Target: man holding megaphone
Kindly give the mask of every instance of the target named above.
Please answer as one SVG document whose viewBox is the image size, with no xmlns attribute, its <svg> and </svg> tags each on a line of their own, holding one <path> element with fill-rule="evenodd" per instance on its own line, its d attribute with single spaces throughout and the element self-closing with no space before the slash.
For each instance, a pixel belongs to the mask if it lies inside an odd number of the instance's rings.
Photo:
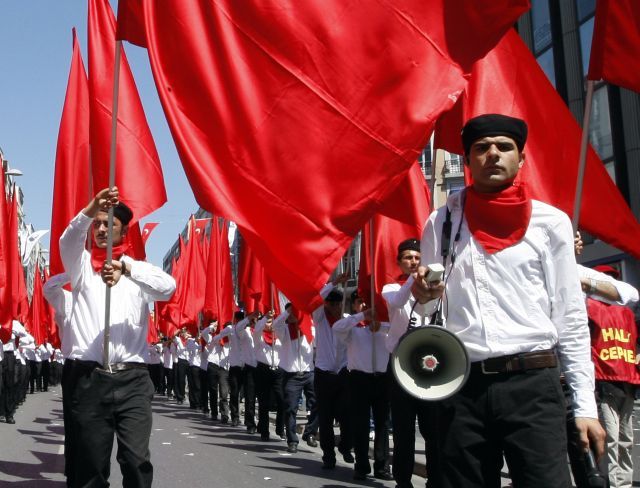
<svg viewBox="0 0 640 488">
<path fill-rule="evenodd" d="M 434 402 L 435 430 L 439 478 L 434 485 L 446 488 L 499 486 L 503 455 L 507 462 L 514 487 L 570 487 L 566 450 L 565 407 L 559 377 L 562 370 L 572 393 L 572 403 L 583 449 L 592 447 L 598 456 L 602 455 L 605 434 L 599 423 L 594 395 L 594 371 L 590 356 L 589 333 L 573 250 L 573 233 L 568 216 L 555 208 L 529 197 L 524 182 L 516 178 L 525 161 L 524 149 L 528 125 L 522 120 L 503 115 L 487 114 L 468 120 L 462 131 L 465 160 L 474 182 L 462 191 L 450 196 L 446 205 L 431 215 L 426 224 L 421 241 L 421 263 L 442 263 L 445 269 L 443 283 L 429 283 L 426 278 L 429 270 L 425 265 L 418 269 L 411 291 L 418 303 L 414 311 L 425 318 L 439 313 L 447 329 L 463 342 L 471 364 L 468 379 L 462 388 L 450 397 Z"/>
</svg>

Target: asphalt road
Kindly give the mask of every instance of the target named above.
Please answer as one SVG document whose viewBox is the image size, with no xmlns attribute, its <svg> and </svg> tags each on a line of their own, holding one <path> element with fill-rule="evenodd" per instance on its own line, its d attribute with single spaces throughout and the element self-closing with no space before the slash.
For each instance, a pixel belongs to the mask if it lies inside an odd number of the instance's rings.
<svg viewBox="0 0 640 488">
<path fill-rule="evenodd" d="M 179 406 L 163 397 L 155 397 L 153 405 L 154 416 L 151 443 L 152 462 L 154 466 L 154 486 L 160 488 L 181 486 L 188 488 L 215 486 L 219 488 L 232 487 L 282 487 L 327 488 L 368 486 L 376 488 L 393 487 L 394 483 L 371 479 L 356 483 L 352 481 L 352 466 L 343 463 L 340 456 L 335 470 L 328 471 L 321 469 L 321 452 L 319 448 L 311 448 L 301 441 L 298 454 L 292 455 L 286 452 L 286 442 L 277 440 L 273 434 L 270 442 L 262 443 L 258 435 L 248 435 L 243 428 L 234 428 L 211 423 L 204 414 L 191 410 L 185 405 Z M 48 392 L 29 395 L 25 404 L 20 407 L 15 417 L 16 425 L 0 424 L 0 487 L 66 487 L 63 473 L 64 461 L 62 407 L 59 387 L 54 387 Z M 113 449 L 111 486 L 119 488 L 123 485 Z M 424 479 L 414 475 L 413 483 L 416 488 L 424 486 Z M 634 448 L 634 461 L 637 467 L 640 453 L 637 444 Z M 633 486 L 640 485 L 637 468 Z M 509 486 L 509 480 L 505 474 L 502 485 Z M 640 433 L 636 433 L 636 442 L 640 444 Z M 419 453 L 417 461 L 423 461 L 423 456 Z"/>
</svg>

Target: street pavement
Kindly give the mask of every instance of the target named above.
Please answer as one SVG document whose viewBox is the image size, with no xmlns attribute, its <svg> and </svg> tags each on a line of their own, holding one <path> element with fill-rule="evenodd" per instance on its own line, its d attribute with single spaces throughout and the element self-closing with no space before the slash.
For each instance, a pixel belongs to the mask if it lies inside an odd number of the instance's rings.
<svg viewBox="0 0 640 488">
<path fill-rule="evenodd" d="M 311 448 L 301 441 L 298 454 L 292 455 L 286 452 L 286 442 L 273 439 L 266 443 L 260 441 L 259 436 L 247 434 L 244 428 L 233 428 L 212 423 L 206 415 L 157 395 L 153 402 L 154 417 L 151 444 L 152 462 L 154 466 L 154 486 L 160 488 L 182 486 L 193 488 L 215 486 L 219 488 L 232 487 L 282 487 L 327 488 L 367 486 L 376 488 L 393 487 L 394 482 L 385 482 L 371 478 L 364 482 L 352 482 L 352 465 L 344 464 L 339 454 L 336 469 L 328 471 L 322 469 L 320 448 Z M 65 487 L 62 407 L 59 387 L 53 387 L 47 392 L 28 395 L 27 400 L 17 411 L 15 425 L 0 423 L 0 487 Z M 121 476 L 115 457 L 115 444 L 112 459 L 111 487 L 122 488 Z M 421 473 L 424 468 L 424 445 L 419 438 L 416 447 L 416 473 Z M 424 479 L 414 475 L 413 483 L 416 488 L 424 486 Z M 511 486 L 506 471 L 503 475 L 502 486 Z M 637 468 L 633 486 L 640 486 Z M 634 460 L 637 466 L 639 452 L 635 445 Z M 640 433 L 635 436 L 640 443 Z"/>
</svg>

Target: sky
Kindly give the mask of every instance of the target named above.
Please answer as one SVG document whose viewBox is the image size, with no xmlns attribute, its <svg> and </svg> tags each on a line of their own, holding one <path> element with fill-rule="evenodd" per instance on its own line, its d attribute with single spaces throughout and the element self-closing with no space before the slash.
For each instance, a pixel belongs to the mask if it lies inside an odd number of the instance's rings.
<svg viewBox="0 0 640 488">
<path fill-rule="evenodd" d="M 68 77 L 72 51 L 72 28 L 76 27 L 85 65 L 87 67 L 87 0 L 0 0 L 0 12 L 2 39 L 0 43 L 0 146 L 10 167 L 20 169 L 24 175 L 15 179 L 24 192 L 25 220 L 37 229 L 50 229 L 54 169 L 57 137 Z M 124 47 L 132 70 L 163 168 L 168 201 L 164 206 L 143 219 L 141 223 L 160 222 L 147 242 L 147 259 L 158 266 L 190 216 L 198 207 L 179 160 L 155 87 L 146 50 L 125 42 Z M 42 241 L 45 247 L 49 247 L 47 234 Z M 117 10 L 117 1 L 111 0 L 112 9 Z"/>
</svg>

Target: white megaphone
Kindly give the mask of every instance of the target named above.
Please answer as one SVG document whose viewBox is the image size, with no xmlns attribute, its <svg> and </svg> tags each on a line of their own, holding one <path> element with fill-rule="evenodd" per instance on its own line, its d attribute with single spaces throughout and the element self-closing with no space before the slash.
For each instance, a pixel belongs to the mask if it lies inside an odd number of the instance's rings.
<svg viewBox="0 0 640 488">
<path fill-rule="evenodd" d="M 465 347 L 458 337 L 441 326 L 427 326 L 409 330 L 400 339 L 391 357 L 391 365 L 394 376 L 403 389 L 413 396 L 421 400 L 434 401 L 445 399 L 457 393 L 464 385 L 469 375 L 470 365 L 469 357 Z"/>
</svg>

